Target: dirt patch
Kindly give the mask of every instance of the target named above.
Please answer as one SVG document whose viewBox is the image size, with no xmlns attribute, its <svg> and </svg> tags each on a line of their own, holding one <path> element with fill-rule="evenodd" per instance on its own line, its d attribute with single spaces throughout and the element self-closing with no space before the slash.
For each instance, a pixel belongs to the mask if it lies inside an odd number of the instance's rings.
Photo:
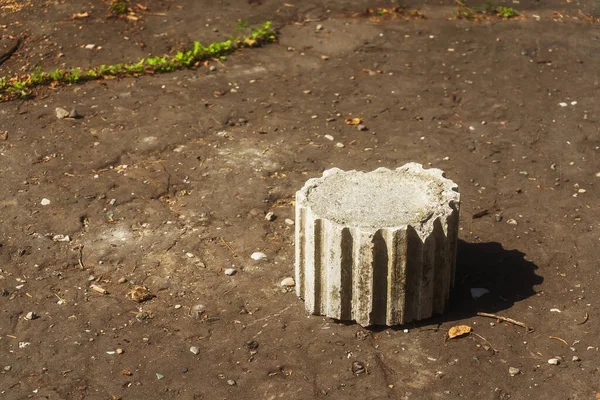
<svg viewBox="0 0 600 400">
<path fill-rule="evenodd" d="M 171 52 L 190 40 L 221 41 L 241 19 L 255 24 L 271 18 L 279 28 L 279 44 L 239 52 L 206 68 L 48 89 L 35 98 L 0 104 L 0 151 L 3 189 L 0 193 L 0 347 L 2 354 L 0 393 L 4 398 L 94 399 L 175 398 L 403 398 L 594 398 L 598 392 L 598 311 L 597 298 L 600 123 L 598 105 L 598 25 L 569 20 L 553 22 L 553 11 L 597 13 L 595 2 L 545 4 L 543 9 L 522 1 L 527 18 L 521 21 L 468 22 L 452 20 L 451 6 L 419 5 L 426 19 L 372 19 L 345 16 L 388 5 L 381 2 L 283 4 L 269 1 L 217 5 L 149 0 L 147 13 L 136 21 L 105 16 L 107 2 L 87 3 L 43 2 L 3 16 L 2 44 L 23 36 L 23 47 L 0 67 L 3 76 L 43 67 L 98 65 Z M 355 325 L 306 315 L 302 301 L 279 282 L 293 274 L 293 202 L 295 190 L 327 168 L 371 170 L 381 166 L 393 168 L 412 161 L 444 170 L 461 189 L 461 229 L 454 301 L 446 314 L 415 325 L 367 330 Z M 479 312 L 496 313 L 525 323 L 535 332 L 475 315 Z M 476 334 L 443 342 L 448 328 L 468 324 Z M 155 297 L 138 304 L 128 293 L 139 285 Z M 76 109 L 81 119 L 56 119 L 54 108 Z M 491 292 L 473 300 L 470 289 L 483 287 Z M 343 121 L 359 117 L 366 131 Z M 72 14 L 87 11 L 92 19 L 69 19 Z M 91 53 L 80 46 L 90 43 L 104 47 Z M 249 256 L 258 250 L 268 259 L 256 262 Z M 277 216 L 272 222 L 263 218 L 268 211 Z M 508 367 L 520 369 L 513 377 Z"/>
</svg>

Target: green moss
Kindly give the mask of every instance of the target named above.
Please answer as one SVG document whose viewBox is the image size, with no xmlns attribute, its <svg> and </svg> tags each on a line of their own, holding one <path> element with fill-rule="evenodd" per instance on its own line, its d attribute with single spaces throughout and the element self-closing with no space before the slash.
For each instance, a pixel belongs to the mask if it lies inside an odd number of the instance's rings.
<svg viewBox="0 0 600 400">
<path fill-rule="evenodd" d="M 130 3 L 126 0 L 112 0 L 109 6 L 109 10 L 115 14 L 120 15 L 126 14 L 128 10 L 129 4 Z"/>
</svg>

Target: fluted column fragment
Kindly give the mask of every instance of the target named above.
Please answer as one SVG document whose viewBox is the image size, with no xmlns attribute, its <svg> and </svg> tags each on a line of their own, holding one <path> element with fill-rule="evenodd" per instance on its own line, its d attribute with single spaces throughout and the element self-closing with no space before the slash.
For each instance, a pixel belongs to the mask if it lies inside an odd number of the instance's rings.
<svg viewBox="0 0 600 400">
<path fill-rule="evenodd" d="M 296 209 L 295 266 L 297 295 L 304 299 L 307 312 L 342 320 L 353 320 L 362 325 L 396 325 L 426 318 L 444 312 L 454 280 L 460 197 L 457 186 L 438 169 L 424 169 L 420 164 L 410 163 L 395 170 L 380 168 L 371 172 L 344 171 L 334 168 L 324 172 L 323 177 L 310 179 L 296 195 Z"/>
</svg>

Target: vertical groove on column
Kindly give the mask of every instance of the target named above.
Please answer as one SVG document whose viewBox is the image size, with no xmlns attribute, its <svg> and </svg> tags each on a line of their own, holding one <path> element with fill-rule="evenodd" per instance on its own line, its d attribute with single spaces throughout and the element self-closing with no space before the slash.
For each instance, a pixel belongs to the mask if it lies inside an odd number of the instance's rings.
<svg viewBox="0 0 600 400">
<path fill-rule="evenodd" d="M 372 234 L 358 230 L 358 234 L 355 238 L 355 244 L 358 243 L 358 251 L 357 262 L 355 266 L 355 280 L 356 285 L 354 291 L 355 295 L 353 311 L 354 318 L 357 322 L 366 326 L 370 324 L 370 314 L 372 310 L 373 296 L 373 274 L 372 253 L 373 249 Z"/>
<path fill-rule="evenodd" d="M 325 250 L 324 259 L 326 274 L 326 282 L 323 283 L 323 290 L 326 294 L 322 309 L 326 310 L 326 315 L 332 318 L 341 319 L 341 287 L 342 275 L 341 262 L 342 256 L 341 233 L 341 228 L 330 221 L 324 220 L 324 236 Z"/>
<path fill-rule="evenodd" d="M 455 204 L 451 204 L 451 206 L 454 211 L 448 218 L 447 236 L 449 243 L 450 251 L 449 255 L 450 259 L 449 260 L 451 264 L 451 274 L 450 289 L 454 287 L 455 283 L 456 262 L 458 239 L 459 215 L 459 210 Z"/>
<path fill-rule="evenodd" d="M 382 325 L 386 323 L 387 311 L 388 285 L 389 258 L 387 245 L 382 233 L 385 230 L 378 230 L 373 237 L 373 253 L 372 257 L 373 279 L 373 302 L 370 317 L 371 324 Z"/>
<path fill-rule="evenodd" d="M 448 298 L 451 266 L 448 262 L 448 246 L 449 242 L 446 240 L 443 228 L 439 219 L 436 219 L 434 222 L 432 235 L 436 240 L 434 270 L 433 301 L 432 310 L 433 314 L 438 314 L 443 312 Z"/>
<path fill-rule="evenodd" d="M 422 276 L 420 286 L 420 303 L 418 319 L 426 318 L 432 315 L 433 303 L 434 277 L 435 270 L 436 240 L 435 236 L 431 235 L 425 239 L 423 247 Z"/>
<path fill-rule="evenodd" d="M 422 272 L 421 267 L 422 267 L 423 247 L 420 237 L 413 227 L 407 226 L 406 235 L 405 239 L 406 243 L 406 292 L 405 297 L 406 299 L 404 311 L 404 320 L 409 321 L 418 319 L 420 306 L 420 285 Z"/>
<path fill-rule="evenodd" d="M 406 285 L 406 238 L 405 231 L 400 230 L 396 231 L 389 229 L 387 238 L 389 255 L 388 300 L 388 307 L 387 324 L 396 324 L 401 322 L 404 318 L 403 314 L 405 306 L 405 301 L 406 293 L 405 289 Z"/>
<path fill-rule="evenodd" d="M 314 221 L 314 298 L 314 309 L 313 313 L 318 314 L 322 313 L 321 303 L 322 291 L 322 280 L 324 272 L 323 269 L 323 256 L 322 251 L 323 247 L 323 222 L 320 218 Z"/>
<path fill-rule="evenodd" d="M 341 274 L 340 297 L 341 308 L 340 311 L 341 318 L 339 319 L 348 320 L 352 319 L 353 278 L 353 261 L 354 255 L 352 234 L 349 228 L 343 228 L 341 232 Z"/>
<path fill-rule="evenodd" d="M 304 234 L 304 243 L 305 263 L 302 267 L 304 270 L 304 298 L 307 311 L 311 313 L 315 314 L 315 291 L 319 289 L 315 284 L 316 277 L 317 272 L 315 268 L 316 259 L 315 254 L 315 232 L 314 221 L 312 215 L 309 211 L 305 210 L 304 215 L 305 219 Z"/>
</svg>

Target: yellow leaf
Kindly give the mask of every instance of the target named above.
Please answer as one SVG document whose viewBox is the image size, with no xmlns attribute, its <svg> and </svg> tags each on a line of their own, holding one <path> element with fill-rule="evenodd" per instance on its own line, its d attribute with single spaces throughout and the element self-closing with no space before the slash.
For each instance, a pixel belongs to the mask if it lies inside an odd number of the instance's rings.
<svg viewBox="0 0 600 400">
<path fill-rule="evenodd" d="M 472 327 L 465 325 L 459 325 L 453 327 L 449 329 L 448 334 L 448 339 L 452 339 L 458 337 L 468 334 L 472 331 Z"/>
<path fill-rule="evenodd" d="M 362 122 L 360 118 L 347 118 L 346 120 L 345 118 L 345 123 L 349 125 L 357 125 L 361 123 Z"/>
</svg>

